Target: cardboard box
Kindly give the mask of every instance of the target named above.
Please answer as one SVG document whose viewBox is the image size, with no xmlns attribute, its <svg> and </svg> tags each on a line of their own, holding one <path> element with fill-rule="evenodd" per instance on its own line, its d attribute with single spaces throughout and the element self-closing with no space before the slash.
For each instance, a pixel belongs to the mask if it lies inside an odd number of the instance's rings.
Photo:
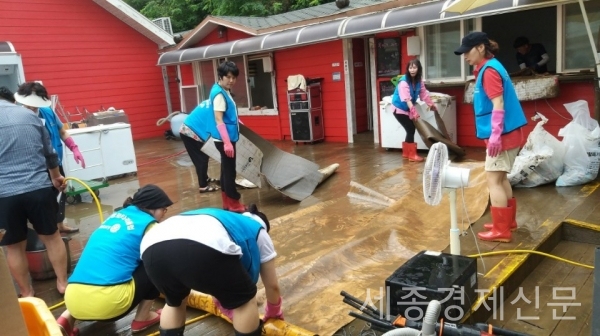
<svg viewBox="0 0 600 336">
<path fill-rule="evenodd" d="M 2 330 L 1 334 L 5 336 L 19 336 L 28 335 L 28 331 L 19 303 L 17 295 L 9 269 L 6 260 L 4 249 L 0 248 L 0 294 L 0 316 L 2 316 L 2 321 L 1 326 Z"/>
</svg>

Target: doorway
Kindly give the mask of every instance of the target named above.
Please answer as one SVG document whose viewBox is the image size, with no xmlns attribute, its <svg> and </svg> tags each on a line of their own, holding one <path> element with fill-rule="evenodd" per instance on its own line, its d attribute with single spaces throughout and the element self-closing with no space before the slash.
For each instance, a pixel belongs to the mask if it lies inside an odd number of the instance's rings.
<svg viewBox="0 0 600 336">
<path fill-rule="evenodd" d="M 370 118 L 369 113 L 369 104 L 367 79 L 367 63 L 365 47 L 366 43 L 364 38 L 354 38 L 352 41 L 352 49 L 354 96 L 354 105 L 356 124 L 356 133 L 366 132 L 370 130 L 369 123 Z"/>
</svg>

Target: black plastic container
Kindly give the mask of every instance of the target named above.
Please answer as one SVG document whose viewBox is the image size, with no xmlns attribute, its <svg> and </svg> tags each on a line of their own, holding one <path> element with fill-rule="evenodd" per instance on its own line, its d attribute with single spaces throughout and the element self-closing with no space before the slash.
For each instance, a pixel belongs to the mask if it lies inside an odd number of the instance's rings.
<svg viewBox="0 0 600 336">
<path fill-rule="evenodd" d="M 468 313 L 470 308 L 477 301 L 477 259 L 462 256 L 430 251 L 421 251 L 394 272 L 385 282 L 387 292 L 389 313 L 391 316 L 400 315 L 415 321 L 422 321 L 428 304 L 432 300 L 439 300 L 443 306 L 439 317 L 449 321 L 458 321 Z"/>
</svg>

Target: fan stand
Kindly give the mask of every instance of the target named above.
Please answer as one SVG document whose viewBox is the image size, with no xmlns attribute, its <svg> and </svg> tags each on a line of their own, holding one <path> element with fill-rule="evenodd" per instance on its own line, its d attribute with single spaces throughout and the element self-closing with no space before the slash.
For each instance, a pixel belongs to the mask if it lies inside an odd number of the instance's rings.
<svg viewBox="0 0 600 336">
<path fill-rule="evenodd" d="M 456 189 L 452 188 L 448 188 L 449 190 L 450 212 L 451 223 L 450 234 L 450 248 L 451 254 L 456 255 L 461 255 L 461 249 L 459 235 L 460 237 L 460 231 L 457 224 L 456 201 Z"/>
</svg>

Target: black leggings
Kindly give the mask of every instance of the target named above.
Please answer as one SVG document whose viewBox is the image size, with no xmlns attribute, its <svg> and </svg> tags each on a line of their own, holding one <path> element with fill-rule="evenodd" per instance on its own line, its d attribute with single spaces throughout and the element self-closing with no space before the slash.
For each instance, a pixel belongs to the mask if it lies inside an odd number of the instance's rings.
<svg viewBox="0 0 600 336">
<path fill-rule="evenodd" d="M 186 150 L 192 161 L 195 167 L 198 179 L 199 187 L 202 188 L 206 188 L 208 185 L 208 173 L 209 156 L 203 152 L 201 150 L 205 143 L 200 141 L 197 141 L 183 134 L 180 134 L 180 137 L 185 146 Z"/>
<path fill-rule="evenodd" d="M 408 115 L 394 113 L 395 118 L 396 118 L 401 125 L 402 125 L 406 132 L 405 142 L 410 143 L 414 143 L 414 137 L 416 128 L 413 121 L 410 119 Z"/>
<path fill-rule="evenodd" d="M 233 158 L 228 157 L 225 153 L 224 148 L 224 143 L 219 141 L 214 141 L 215 146 L 221 155 L 221 171 L 220 180 L 222 189 L 228 197 L 235 200 L 239 200 L 241 196 L 237 190 L 235 181 L 236 175 L 236 158 L 237 154 L 236 147 L 236 143 L 232 142 L 234 150 L 234 154 Z"/>
</svg>

